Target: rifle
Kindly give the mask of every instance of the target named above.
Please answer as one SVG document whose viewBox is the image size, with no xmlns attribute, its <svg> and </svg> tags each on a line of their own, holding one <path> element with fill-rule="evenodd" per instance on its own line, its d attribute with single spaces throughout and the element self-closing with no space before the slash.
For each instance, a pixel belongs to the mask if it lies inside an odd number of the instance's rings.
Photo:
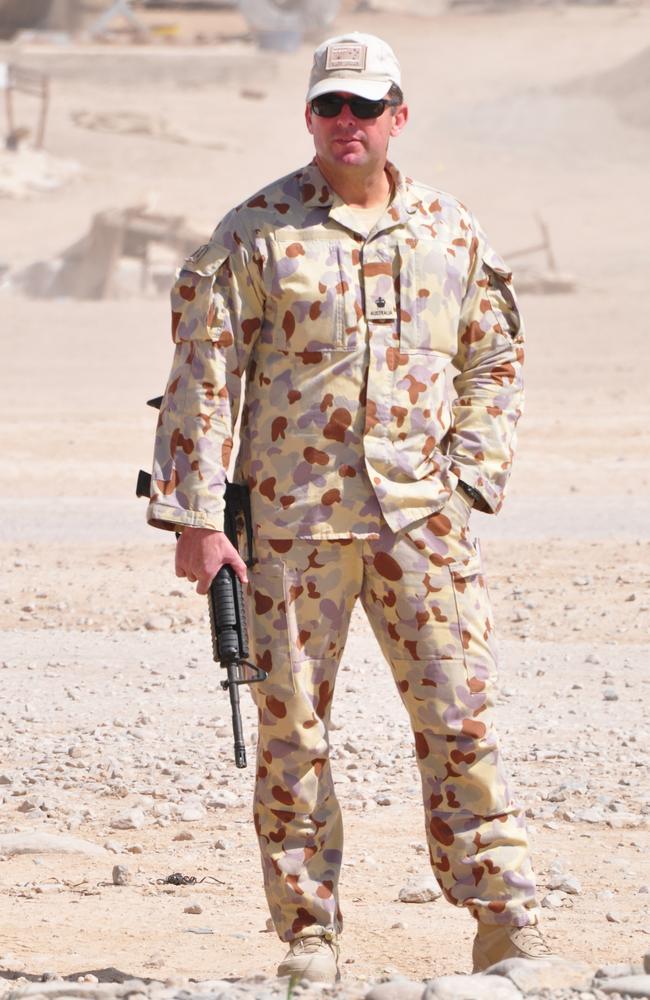
<svg viewBox="0 0 650 1000">
<path fill-rule="evenodd" d="M 240 708 L 239 685 L 266 680 L 267 673 L 248 660 L 249 653 L 244 595 L 241 582 L 230 565 L 226 564 L 219 571 L 211 583 L 208 593 L 208 603 L 214 661 L 227 670 L 227 679 L 220 682 L 222 689 L 229 691 L 234 741 L 234 757 L 237 768 L 245 768 L 247 763 Z M 245 562 L 248 568 L 254 565 L 252 520 L 248 486 L 226 482 L 224 532 L 234 548 L 238 549 L 238 517 L 242 519 L 246 537 L 247 550 Z M 143 470 L 139 470 L 135 495 L 149 498 L 151 494 L 151 475 Z M 160 410 L 163 396 L 146 401 L 148 405 Z"/>
</svg>

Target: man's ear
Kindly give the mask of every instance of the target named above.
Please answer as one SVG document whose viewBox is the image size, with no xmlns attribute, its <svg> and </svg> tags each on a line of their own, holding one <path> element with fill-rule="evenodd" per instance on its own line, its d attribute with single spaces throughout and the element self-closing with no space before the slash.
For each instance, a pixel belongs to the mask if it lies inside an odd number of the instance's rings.
<svg viewBox="0 0 650 1000">
<path fill-rule="evenodd" d="M 397 108 L 393 116 L 393 120 L 390 135 L 393 137 L 398 136 L 405 127 L 408 121 L 409 114 L 408 105 L 403 104 Z"/>
<path fill-rule="evenodd" d="M 307 128 L 310 134 L 313 134 L 312 121 L 312 110 L 308 102 L 305 107 L 305 119 Z"/>
</svg>

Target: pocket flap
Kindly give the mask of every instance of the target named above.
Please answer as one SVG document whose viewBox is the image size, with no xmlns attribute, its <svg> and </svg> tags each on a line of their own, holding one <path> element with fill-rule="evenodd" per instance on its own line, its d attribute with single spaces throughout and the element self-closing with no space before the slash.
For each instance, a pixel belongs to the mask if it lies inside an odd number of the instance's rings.
<svg viewBox="0 0 650 1000">
<path fill-rule="evenodd" d="M 500 255 L 490 248 L 488 248 L 482 258 L 483 264 L 489 276 L 495 275 L 505 282 L 510 283 L 512 279 L 512 271 Z"/>
<path fill-rule="evenodd" d="M 483 568 L 481 558 L 479 553 L 475 552 L 466 560 L 458 560 L 449 564 L 449 568 L 452 573 L 463 578 L 468 578 L 483 574 Z"/>
</svg>

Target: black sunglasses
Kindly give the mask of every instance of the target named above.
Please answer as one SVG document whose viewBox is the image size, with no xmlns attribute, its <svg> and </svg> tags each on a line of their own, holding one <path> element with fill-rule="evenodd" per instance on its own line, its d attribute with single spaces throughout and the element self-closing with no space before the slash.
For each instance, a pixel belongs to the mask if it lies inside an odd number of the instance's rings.
<svg viewBox="0 0 650 1000">
<path fill-rule="evenodd" d="M 364 120 L 380 117 L 387 107 L 397 106 L 398 102 L 384 99 L 376 100 L 371 100 L 355 96 L 347 98 L 335 93 L 328 93 L 313 99 L 310 105 L 313 113 L 320 117 L 327 118 L 333 118 L 340 114 L 344 106 L 348 106 L 354 117 Z"/>
</svg>

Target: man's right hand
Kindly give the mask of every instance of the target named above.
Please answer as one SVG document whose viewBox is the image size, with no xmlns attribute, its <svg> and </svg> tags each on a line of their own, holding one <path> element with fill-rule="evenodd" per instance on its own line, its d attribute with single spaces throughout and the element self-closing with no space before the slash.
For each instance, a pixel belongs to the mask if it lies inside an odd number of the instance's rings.
<svg viewBox="0 0 650 1000">
<path fill-rule="evenodd" d="M 248 582 L 246 565 L 235 548 L 228 539 L 224 532 L 210 529 L 191 527 L 185 527 L 177 540 L 176 553 L 176 575 L 197 583 L 196 591 L 200 594 L 207 594 L 212 581 L 224 564 L 230 564 L 242 583 Z"/>
</svg>

